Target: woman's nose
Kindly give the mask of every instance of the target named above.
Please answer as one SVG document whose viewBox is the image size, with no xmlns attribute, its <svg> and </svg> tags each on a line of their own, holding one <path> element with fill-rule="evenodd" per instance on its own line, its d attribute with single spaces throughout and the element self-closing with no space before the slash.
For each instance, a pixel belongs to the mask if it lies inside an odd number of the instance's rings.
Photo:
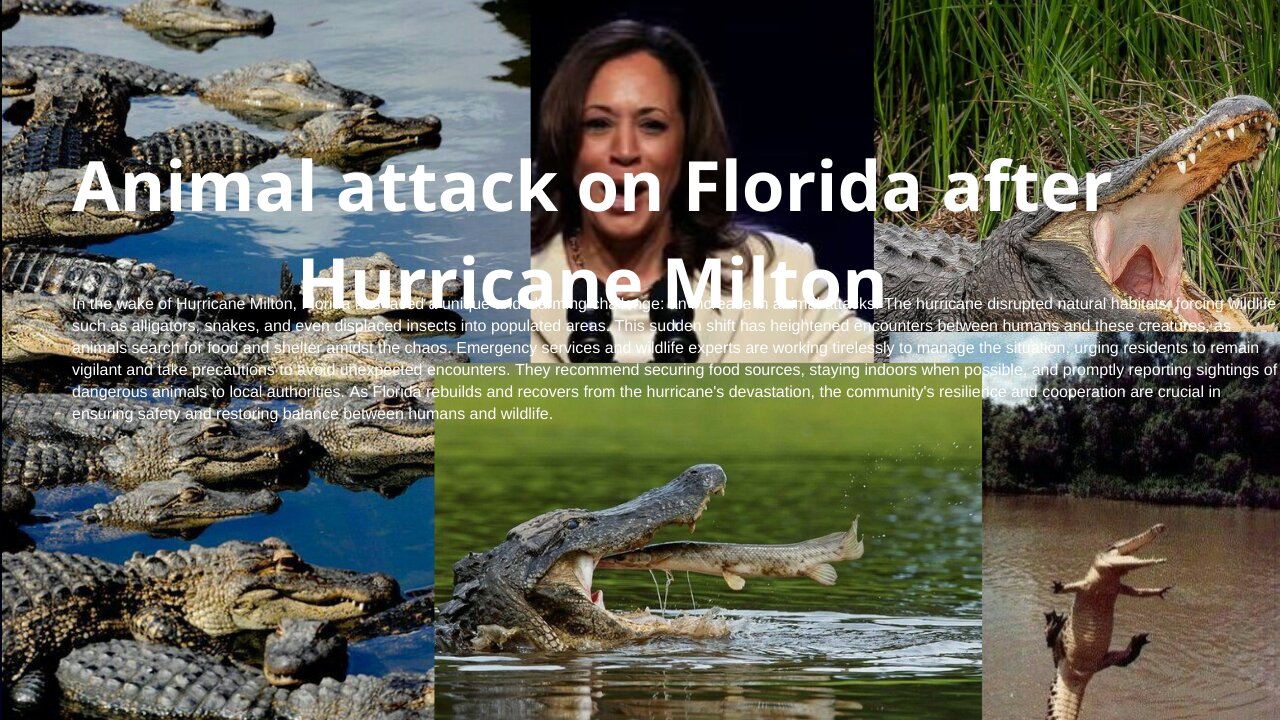
<svg viewBox="0 0 1280 720">
<path fill-rule="evenodd" d="M 612 162 L 618 165 L 625 166 L 633 165 L 639 162 L 640 158 L 638 141 L 634 129 L 629 127 L 622 127 L 614 134 L 612 145 L 610 149 Z"/>
</svg>

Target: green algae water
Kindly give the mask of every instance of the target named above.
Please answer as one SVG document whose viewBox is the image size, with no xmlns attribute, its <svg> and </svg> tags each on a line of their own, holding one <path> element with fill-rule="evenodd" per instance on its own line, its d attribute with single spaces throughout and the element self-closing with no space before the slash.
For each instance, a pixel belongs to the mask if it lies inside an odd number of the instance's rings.
<svg viewBox="0 0 1280 720">
<path fill-rule="evenodd" d="M 443 603 L 452 587 L 451 565 L 469 552 L 491 549 L 516 525 L 551 508 L 607 508 L 667 482 L 693 463 L 718 463 L 728 475 L 725 496 L 713 496 L 693 535 L 684 527 L 665 528 L 653 541 L 692 540 L 749 543 L 790 543 L 846 529 L 856 514 L 866 548 L 862 560 L 836 564 L 839 580 L 828 588 L 804 578 L 747 578 L 744 590 L 734 593 L 720 577 L 676 573 L 669 586 L 660 572 L 596 570 L 593 584 L 611 610 L 646 608 L 669 615 L 704 613 L 716 607 L 732 629 L 728 638 L 708 640 L 668 639 L 593 653 L 437 655 L 437 703 L 442 717 L 902 717 L 976 718 L 981 716 L 981 523 L 978 493 L 980 443 L 976 399 L 821 399 L 822 387 L 905 386 L 900 378 L 824 380 L 803 377 L 784 383 L 806 397 L 786 400 L 702 400 L 622 398 L 627 381 L 594 379 L 596 399 L 528 400 L 496 398 L 438 400 L 438 408 L 477 417 L 441 425 L 437 461 L 437 599 Z M 529 387 L 544 395 L 582 385 L 584 381 L 522 379 L 512 369 L 509 377 L 470 380 L 484 394 Z M 681 390 L 767 386 L 759 381 L 706 377 L 652 379 L 653 386 Z M 551 416 L 544 422 L 481 420 L 480 413 L 535 405 Z M 938 379 L 915 384 L 960 390 L 972 381 Z M 461 382 L 453 377 L 441 380 L 442 390 Z"/>
</svg>

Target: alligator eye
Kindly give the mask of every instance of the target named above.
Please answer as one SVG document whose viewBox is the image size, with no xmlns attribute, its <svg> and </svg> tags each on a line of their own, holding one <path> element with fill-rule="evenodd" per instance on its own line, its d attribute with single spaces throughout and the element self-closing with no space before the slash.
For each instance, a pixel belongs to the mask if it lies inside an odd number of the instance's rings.
<svg viewBox="0 0 1280 720">
<path fill-rule="evenodd" d="M 281 554 L 277 559 L 276 565 L 279 570 L 290 572 L 299 572 L 305 569 L 306 566 L 297 555 L 289 554 Z"/>
<path fill-rule="evenodd" d="M 202 490 L 194 488 L 187 488 L 182 492 L 181 497 L 182 501 L 188 503 L 196 502 L 204 498 L 205 494 Z"/>
<path fill-rule="evenodd" d="M 205 435 L 211 437 L 224 437 L 230 435 L 230 427 L 220 423 L 208 427 L 205 431 Z"/>
<path fill-rule="evenodd" d="M 282 626 L 278 626 L 274 633 L 278 637 L 285 637 L 285 630 Z"/>
<path fill-rule="evenodd" d="M 565 525 L 567 529 L 572 530 L 577 529 L 581 523 L 576 519 L 571 519 L 566 522 Z"/>
<path fill-rule="evenodd" d="M 407 406 L 408 402 L 405 398 L 397 396 L 392 396 L 384 399 L 383 403 L 384 407 L 393 408 L 399 408 Z"/>
</svg>

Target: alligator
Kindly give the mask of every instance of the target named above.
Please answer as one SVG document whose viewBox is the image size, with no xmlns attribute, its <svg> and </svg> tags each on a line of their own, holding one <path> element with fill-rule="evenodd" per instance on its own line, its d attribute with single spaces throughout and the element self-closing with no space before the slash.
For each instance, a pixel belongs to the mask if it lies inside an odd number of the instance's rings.
<svg viewBox="0 0 1280 720">
<path fill-rule="evenodd" d="M 1051 720 L 1075 720 L 1079 715 L 1085 689 L 1093 675 L 1108 667 L 1129 665 L 1137 659 L 1142 649 L 1149 642 L 1147 633 L 1133 635 L 1125 650 L 1110 650 L 1116 600 L 1119 595 L 1163 598 L 1172 586 L 1157 588 L 1135 588 L 1122 583 L 1122 576 L 1135 569 L 1163 563 L 1165 559 L 1144 559 L 1132 555 L 1156 539 L 1167 528 L 1159 523 L 1137 536 L 1118 541 L 1097 555 L 1084 579 L 1071 583 L 1053 582 L 1053 593 L 1074 593 L 1075 598 L 1070 612 L 1064 622 L 1057 613 L 1046 613 L 1046 639 L 1051 643 L 1057 674 L 1049 695 L 1046 719 Z"/>
<path fill-rule="evenodd" d="M 39 675 L 74 648 L 104 639 L 126 637 L 204 649 L 218 649 L 218 640 L 244 630 L 274 629 L 285 617 L 337 620 L 358 617 L 398 602 L 399 586 L 389 575 L 314 567 L 306 563 L 281 539 L 269 538 L 260 542 L 231 541 L 208 549 L 195 544 L 186 550 L 160 551 L 150 556 L 137 553 L 122 565 L 80 555 L 35 551 L 3 555 L 3 680 L 15 694 L 26 688 L 14 684 L 26 676 Z M 35 698 L 19 697 L 25 705 Z"/>
<path fill-rule="evenodd" d="M 84 170 L 62 170 L 30 172 L 14 176 L 6 174 L 3 179 L 3 219 L 0 225 L 0 236 L 5 242 L 26 241 L 88 242 L 125 235 L 150 232 L 164 228 L 173 223 L 174 215 L 166 203 L 158 210 L 148 209 L 149 199 L 141 189 L 132 200 L 135 210 L 126 209 L 126 196 L 122 189 L 114 186 L 115 208 L 110 207 L 105 201 L 96 199 L 87 201 L 82 212 L 73 210 Z"/>
<path fill-rule="evenodd" d="M 18 67 L 11 62 L 6 55 L 0 61 L 2 68 L 2 91 L 3 97 L 15 97 L 29 94 L 35 91 L 36 79 L 35 73 L 28 69 Z"/>
<path fill-rule="evenodd" d="M 31 488 L 81 482 L 106 482 L 128 490 L 146 482 L 183 478 L 203 483 L 216 483 L 279 472 L 298 458 L 306 436 L 300 429 L 223 418 L 206 409 L 114 398 L 77 397 L 52 394 L 4 395 L 2 409 L 4 421 L 4 482 Z"/>
<path fill-rule="evenodd" d="M 75 310 L 70 299 L 58 297 L 42 297 L 24 293 L 16 294 L 6 292 L 3 296 L 2 309 L 3 342 L 0 346 L 4 363 L 27 362 L 53 357 L 63 357 L 93 361 L 106 361 L 116 358 L 116 351 L 103 349 L 113 340 L 108 334 L 89 331 L 79 328 L 76 324 L 84 320 L 84 314 Z"/>
<path fill-rule="evenodd" d="M 334 166 L 344 172 L 358 171 L 374 175 L 388 157 L 416 147 L 439 147 L 441 122 L 434 114 L 421 117 L 388 117 L 367 106 L 357 106 L 349 110 L 330 111 L 309 120 L 285 139 L 282 150 L 293 157 L 308 157 L 320 164 Z"/>
<path fill-rule="evenodd" d="M 172 159 L 180 160 L 183 174 L 216 172 L 223 174 L 248 170 L 284 152 L 293 157 L 307 157 L 320 164 L 332 165 L 345 172 L 355 170 L 373 173 L 392 155 L 439 140 L 440 122 L 435 116 L 394 118 L 384 116 L 365 105 L 353 110 L 327 111 L 307 121 L 287 137 L 283 143 L 276 144 L 228 124 L 206 121 L 178 126 L 137 140 L 131 152 L 136 160 L 158 167 L 169 167 Z"/>
<path fill-rule="evenodd" d="M 39 79 L 64 74 L 106 72 L 112 79 L 128 88 L 132 95 L 183 95 L 194 91 L 196 79 L 125 59 L 80 51 L 69 47 L 47 46 L 6 46 L 3 54 L 15 67 L 33 72 Z"/>
<path fill-rule="evenodd" d="M 418 344 L 388 329 L 393 324 L 383 318 L 352 318 L 333 323 L 313 323 L 259 338 L 224 329 L 226 325 L 169 318 L 121 317 L 108 313 L 80 312 L 67 308 L 68 298 L 25 293 L 11 295 L 32 315 L 63 320 L 56 333 L 31 334 L 32 323 L 6 320 L 5 331 L 20 339 L 14 350 L 29 356 L 62 354 L 69 357 L 83 357 L 86 352 L 101 353 L 117 365 L 94 375 L 110 376 L 121 381 L 145 382 L 177 378 L 205 386 L 223 386 L 234 382 L 306 387 L 325 384 L 347 386 L 375 381 L 414 381 L 433 376 L 436 365 L 466 362 L 467 356 L 436 346 Z M 121 361 L 143 365 L 146 371 L 121 370 Z"/>
<path fill-rule="evenodd" d="M 354 304 L 356 273 L 363 274 L 366 291 L 375 295 L 382 286 L 380 271 L 386 270 L 391 298 L 401 298 L 402 269 L 385 253 L 343 259 L 345 309 L 334 311 L 331 290 L 319 287 L 315 294 L 315 308 L 309 311 L 302 307 L 301 287 L 292 282 L 292 274 L 283 267 L 279 295 L 240 295 L 213 290 L 176 277 L 172 273 L 134 259 L 119 259 L 78 250 L 14 244 L 3 247 L 0 269 L 4 291 L 74 297 L 93 309 L 121 313 L 177 317 L 192 320 L 251 322 L 255 327 L 248 332 L 255 335 L 263 321 L 302 320 L 334 320 L 341 317 L 377 312 Z M 427 278 L 413 283 L 410 289 L 411 304 L 420 310 L 390 310 L 384 315 L 402 321 L 411 320 L 429 306 L 435 291 Z M 444 298 L 456 298 L 462 294 L 462 283 L 452 279 L 443 285 Z M 332 267 L 317 272 L 320 279 L 332 278 Z"/>
<path fill-rule="evenodd" d="M 434 404 L 408 394 L 379 394 L 367 397 L 362 393 L 340 395 L 317 399 L 309 407 L 301 408 L 292 415 L 293 423 L 305 430 L 310 439 L 331 457 L 347 461 L 394 456 L 432 455 L 435 448 Z"/>
<path fill-rule="evenodd" d="M 727 477 L 718 465 L 693 466 L 668 483 L 612 508 L 593 512 L 579 509 L 555 510 L 538 516 L 512 529 L 503 543 L 484 553 L 471 553 L 454 565 L 453 597 L 440 608 L 436 630 L 437 647 L 451 653 L 486 652 L 525 646 L 544 651 L 587 650 L 614 646 L 661 636 L 725 636 L 727 625 L 708 616 L 665 619 L 649 615 L 623 615 L 605 609 L 602 590 L 591 590 L 592 575 L 600 558 L 636 550 L 647 544 L 658 530 L 672 524 L 686 525 L 692 530 L 713 494 L 723 494 Z"/>
<path fill-rule="evenodd" d="M 194 91 L 201 99 L 223 109 L 245 112 L 250 120 L 263 120 L 282 113 L 289 121 L 303 121 L 323 111 L 349 109 L 356 105 L 379 106 L 383 101 L 380 97 L 336 86 L 322 78 L 313 64 L 304 60 L 271 60 L 217 73 L 199 80 L 124 59 L 78 51 L 72 48 L 51 46 L 15 46 L 5 48 L 5 55 L 16 68 L 30 70 L 42 79 L 60 74 L 104 72 L 115 81 L 127 87 L 132 95 L 183 95 Z"/>
<path fill-rule="evenodd" d="M 64 707 L 92 717 L 106 715 L 145 719 L 258 720 L 408 720 L 432 718 L 434 714 L 434 696 L 430 674 L 394 674 L 382 678 L 363 675 L 350 676 L 343 680 L 325 679 L 291 688 L 275 687 L 260 673 L 229 663 L 217 662 L 208 655 L 187 650 L 118 640 L 86 646 L 72 652 L 58 665 L 57 676 L 65 700 Z"/>
<path fill-rule="evenodd" d="M 109 503 L 99 503 L 78 515 L 81 521 L 152 533 L 181 534 L 190 539 L 189 533 L 194 530 L 200 530 L 221 519 L 275 511 L 281 502 L 277 493 L 264 489 L 253 493 L 223 492 L 210 489 L 186 478 L 145 483 L 117 497 Z"/>
<path fill-rule="evenodd" d="M 226 4 L 218 0 L 144 0 L 123 8 L 104 6 L 78 0 L 24 0 L 14 5 L 21 5 L 22 11 L 29 14 L 71 16 L 107 14 L 121 16 L 126 23 L 146 32 L 156 39 L 172 46 L 201 51 L 228 37 L 250 34 L 264 36 L 270 35 L 274 27 L 274 19 L 270 12 L 250 10 Z"/>
<path fill-rule="evenodd" d="M 275 632 L 267 637 L 263 657 L 263 675 L 270 684 L 279 687 L 292 687 L 307 683 L 315 683 L 327 678 L 342 679 L 346 676 L 348 664 L 347 639 L 339 633 L 333 624 L 325 621 L 285 618 Z"/>
<path fill-rule="evenodd" d="M 1270 104 L 1254 96 L 1235 96 L 1214 104 L 1203 117 L 1142 155 L 1108 168 L 1112 179 L 1099 187 L 1096 213 L 1085 210 L 1083 193 L 1060 200 L 1078 207 L 1062 213 L 1045 206 L 1034 212 L 1018 212 L 995 229 L 980 246 L 955 235 L 875 224 L 876 266 L 884 280 L 884 295 L 893 301 L 877 311 L 877 321 L 888 329 L 905 328 L 928 331 L 957 322 L 1000 323 L 1000 329 L 1019 330 L 1027 323 L 1051 323 L 1061 327 L 1102 329 L 1109 323 L 1148 322 L 1170 327 L 1206 326 L 1225 330 L 1255 330 L 1243 313 L 1229 303 L 1215 302 L 1184 270 L 1180 209 L 1214 192 L 1234 165 L 1247 162 L 1257 170 L 1280 121 Z"/>
<path fill-rule="evenodd" d="M 379 97 L 341 87 L 323 79 L 310 61 L 277 59 L 257 63 L 247 66 L 214 74 L 198 81 L 194 90 L 201 100 L 252 122 L 265 122 L 280 127 L 295 127 L 322 111 L 349 109 L 357 105 L 376 107 L 384 101 Z"/>
</svg>

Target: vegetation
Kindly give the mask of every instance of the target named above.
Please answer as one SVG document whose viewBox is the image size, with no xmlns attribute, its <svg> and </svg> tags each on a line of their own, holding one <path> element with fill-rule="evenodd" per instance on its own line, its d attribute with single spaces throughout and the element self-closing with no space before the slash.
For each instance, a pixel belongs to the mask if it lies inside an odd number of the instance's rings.
<svg viewBox="0 0 1280 720">
<path fill-rule="evenodd" d="M 1104 376 L 1055 373 L 1041 377 L 1037 396 L 1023 407 L 983 403 L 984 490 L 1007 492 L 1063 493 L 1158 502 L 1280 507 L 1280 377 L 1265 372 L 1280 365 L 1280 346 L 1262 343 L 1256 353 L 1222 347 L 1241 340 L 1256 342 L 1256 336 L 1215 334 L 1099 334 L 1100 345 L 1118 344 L 1119 353 L 1094 355 L 1077 363 L 1076 368 L 1113 370 Z M 1087 391 L 1100 388 L 1120 388 L 1125 396 L 1112 399 L 1061 399 L 1064 390 Z M 1180 353 L 1166 347 L 1172 343 L 1193 344 L 1205 343 L 1206 351 Z M 1195 370 L 1209 367 L 1232 369 L 1215 377 Z M 1161 397 L 1160 388 L 1177 388 L 1177 397 Z M 1144 378 L 1153 368 L 1170 374 Z"/>
<path fill-rule="evenodd" d="M 983 237 L 1012 212 L 1012 188 L 1001 198 L 1005 212 L 958 218 L 940 204 L 949 173 L 984 172 L 993 158 L 1006 157 L 1028 164 L 1040 177 L 1063 170 L 1079 175 L 1105 162 L 1130 157 L 1154 146 L 1171 132 L 1187 125 L 1215 101 L 1237 94 L 1256 94 L 1274 105 L 1280 98 L 1280 3 L 1263 0 L 1180 2 L 1172 0 L 1040 0 L 1012 3 L 883 0 L 878 4 L 874 107 L 881 172 L 911 172 L 922 182 L 919 217 L 894 220 L 927 224 L 971 237 Z M 1271 152 L 1260 172 L 1234 172 L 1222 190 L 1183 212 L 1184 250 L 1191 276 L 1215 297 L 1262 296 L 1280 301 L 1280 152 Z M 1261 311 L 1252 320 L 1265 324 L 1280 323 L 1280 311 Z"/>
</svg>

